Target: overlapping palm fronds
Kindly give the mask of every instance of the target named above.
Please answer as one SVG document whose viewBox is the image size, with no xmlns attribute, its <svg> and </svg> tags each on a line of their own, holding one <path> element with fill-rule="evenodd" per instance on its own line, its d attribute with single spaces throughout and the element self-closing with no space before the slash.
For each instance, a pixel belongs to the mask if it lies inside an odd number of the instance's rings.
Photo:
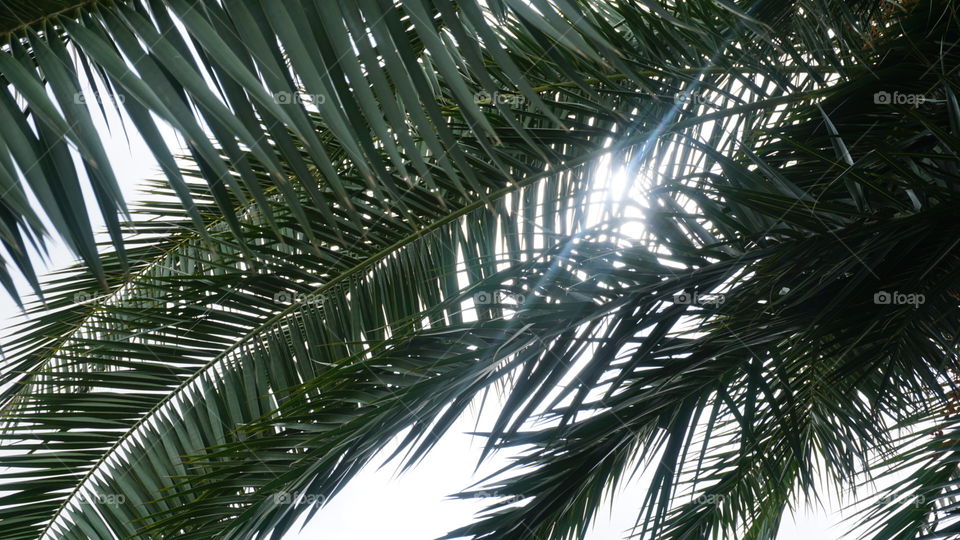
<svg viewBox="0 0 960 540">
<path fill-rule="evenodd" d="M 64 54 L 76 54 L 124 107 L 168 176 L 130 226 L 111 224 L 114 248 L 97 256 L 89 234 L 68 224 L 89 219 L 76 205 L 36 195 L 47 217 L 87 261 L 44 284 L 45 301 L 12 340 L 0 385 L 3 429 L 1 528 L 10 538 L 279 538 L 305 510 L 315 511 L 398 436 L 408 465 L 420 459 L 478 395 L 501 387 L 505 404 L 488 437 L 487 452 L 516 447 L 521 459 L 483 486 L 498 499 L 486 514 L 449 537 L 502 538 L 582 538 L 608 492 L 644 462 L 654 473 L 634 531 L 648 538 L 775 538 L 783 513 L 823 480 L 842 488 L 859 484 L 866 472 L 927 463 L 902 489 L 923 496 L 907 509 L 883 503 L 866 515 L 880 538 L 935 535 L 954 528 L 951 416 L 933 441 L 909 433 L 943 417 L 956 373 L 958 259 L 956 214 L 960 111 L 956 98 L 957 29 L 952 2 L 915 2 L 892 9 L 875 2 L 671 2 L 532 1 L 190 2 L 154 0 L 63 5 L 16 28 L 1 66 L 19 137 L 4 132 L 11 183 L 19 170 L 36 194 L 73 152 L 84 158 L 106 215 L 120 209 L 100 147 L 80 134 L 89 114 L 66 99 L 81 86 Z M 21 235 L 39 235 L 38 215 L 5 199 L 11 259 L 29 274 Z M 605 155 L 615 164 L 643 197 L 604 199 L 595 164 Z M 188 142 L 190 167 L 174 160 L 153 119 L 172 125 Z M 22 168 L 35 153 L 51 157 L 33 179 Z M 620 229 L 631 218 L 644 222 L 639 239 Z"/>
</svg>

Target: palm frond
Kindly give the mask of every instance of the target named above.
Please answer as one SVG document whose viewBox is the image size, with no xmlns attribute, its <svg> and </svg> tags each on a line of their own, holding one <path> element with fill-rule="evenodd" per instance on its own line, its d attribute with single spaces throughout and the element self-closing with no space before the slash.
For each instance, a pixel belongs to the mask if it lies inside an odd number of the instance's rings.
<svg viewBox="0 0 960 540">
<path fill-rule="evenodd" d="M 66 50 L 84 56 L 133 110 L 139 131 L 154 134 L 153 114 L 185 134 L 196 169 L 182 170 L 158 136 L 153 145 L 170 183 L 123 235 L 123 247 L 98 256 L 99 277 L 78 266 L 44 287 L 48 310 L 20 330 L 1 381 L 7 481 L 31 480 L 2 498 L 0 518 L 9 537 L 280 537 L 307 508 L 313 512 L 397 436 L 408 466 L 418 462 L 478 395 L 504 386 L 506 403 L 489 433 L 486 453 L 514 446 L 522 456 L 486 486 L 500 499 L 476 522 L 449 536 L 582 538 L 604 499 L 637 466 L 654 467 L 635 533 L 653 538 L 774 538 L 784 511 L 824 473 L 833 486 L 851 486 L 898 442 L 885 422 L 914 427 L 941 406 L 956 370 L 957 196 L 958 107 L 955 95 L 956 25 L 946 2 L 920 2 L 892 13 L 871 2 L 635 2 L 563 1 L 425 2 L 223 2 L 198 7 L 172 0 L 97 4 L 45 18 L 43 29 L 26 28 L 0 67 L 25 109 L 10 95 L 24 138 L 10 138 L 11 156 L 61 135 L 76 148 L 50 146 L 53 171 L 74 151 L 99 164 L 96 145 L 79 143 L 59 115 L 75 77 L 41 62 Z M 623 164 L 627 179 L 648 178 L 642 236 L 631 240 L 621 230 L 631 199 L 597 200 L 594 165 L 603 155 Z M 937 529 L 938 502 L 905 513 L 883 506 L 870 518 L 900 535 Z M 949 466 L 913 479 L 929 500 L 949 497 Z M 929 97 L 922 108 L 877 102 L 878 91 Z M 312 107 L 275 101 L 301 90 L 328 99 Z M 924 302 L 876 306 L 885 294 L 922 295 Z M 512 295 L 506 303 L 483 304 L 497 290 Z"/>
</svg>

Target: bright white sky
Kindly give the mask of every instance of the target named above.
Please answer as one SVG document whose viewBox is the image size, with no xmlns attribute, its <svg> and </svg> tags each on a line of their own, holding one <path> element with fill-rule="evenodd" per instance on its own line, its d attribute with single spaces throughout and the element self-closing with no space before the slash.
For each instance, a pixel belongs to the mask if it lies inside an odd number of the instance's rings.
<svg viewBox="0 0 960 540">
<path fill-rule="evenodd" d="M 286 539 L 377 540 L 388 538 L 395 540 L 421 540 L 438 537 L 468 522 L 486 503 L 479 499 L 463 501 L 446 499 L 449 495 L 468 487 L 505 462 L 505 457 L 497 456 L 478 473 L 474 474 L 482 442 L 463 433 L 474 429 L 474 418 L 462 420 L 436 447 L 423 463 L 397 478 L 397 461 L 379 469 L 382 459 L 376 461 L 360 474 L 301 530 L 296 528 Z M 159 170 L 142 141 L 131 132 L 131 148 L 127 144 L 112 117 L 113 137 L 107 144 L 107 150 L 118 171 L 118 177 L 129 202 L 142 200 L 138 190 L 146 179 L 160 178 Z M 786 519 L 779 536 L 779 540 L 839 539 L 845 529 L 837 504 L 832 509 L 806 509 L 795 517 Z M 622 490 L 611 510 L 605 509 L 588 536 L 588 540 L 612 540 L 625 537 L 622 533 L 633 525 L 637 508 L 643 496 L 644 476 Z M 0 314 L 5 322 L 12 322 L 20 312 L 5 294 L 0 294 Z M 72 259 L 63 244 L 51 245 L 52 269 L 66 264 Z M 21 280 L 22 290 L 27 291 L 26 284 Z"/>
</svg>

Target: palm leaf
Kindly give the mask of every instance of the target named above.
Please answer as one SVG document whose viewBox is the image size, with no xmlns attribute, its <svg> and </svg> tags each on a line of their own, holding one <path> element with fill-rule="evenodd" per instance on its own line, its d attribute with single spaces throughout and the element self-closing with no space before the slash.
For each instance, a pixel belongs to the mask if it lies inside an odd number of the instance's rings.
<svg viewBox="0 0 960 540">
<path fill-rule="evenodd" d="M 873 3 L 714 3 L 490 2 L 489 12 L 469 1 L 455 7 L 415 1 L 395 5 L 371 0 L 354 4 L 226 2 L 195 11 L 185 2 L 117 3 L 56 15 L 44 24 L 137 103 L 142 132 L 151 112 L 186 134 L 195 166 L 181 171 L 166 157 L 164 199 L 139 212 L 122 246 L 99 257 L 102 278 L 79 266 L 44 286 L 49 309 L 20 329 L 2 380 L 7 480 L 32 479 L 5 497 L 0 512 L 10 538 L 127 536 L 280 537 L 312 502 L 327 499 L 398 435 L 409 466 L 422 457 L 471 402 L 492 387 L 505 388 L 504 407 L 488 435 L 488 452 L 518 446 L 522 457 L 485 486 L 500 498 L 479 521 L 450 536 L 582 538 L 605 497 L 638 464 L 649 463 L 655 473 L 635 531 L 654 538 L 774 537 L 784 510 L 823 473 L 835 486 L 849 486 L 897 441 L 878 416 L 912 427 L 935 411 L 955 368 L 955 299 L 956 105 L 955 54 L 938 46 L 956 36 L 955 20 L 935 16 L 936 1 L 892 14 Z M 606 153 L 625 164 L 626 177 L 650 176 L 642 237 L 629 241 L 619 230 L 631 200 L 605 201 L 593 211 L 594 163 Z M 9 81 L 52 136 L 64 124 L 38 90 L 39 38 L 58 51 L 45 30 L 13 46 Z M 929 530 L 940 504 L 904 513 L 882 508 L 872 517 L 896 531 Z M 938 99 L 920 110 L 873 102 L 875 93 L 898 87 Z M 474 306 L 475 317 L 462 316 L 473 294 L 498 290 L 524 295 L 524 302 Z M 268 97 L 302 87 L 305 92 L 332 98 L 316 107 L 281 106 Z M 875 305 L 881 290 L 925 295 L 923 306 Z M 939 469 L 913 480 L 932 501 L 952 472 Z M 351 37 L 363 69 L 340 62 L 345 36 Z M 690 304 L 683 295 L 724 294 L 722 302 Z M 81 300 L 106 286 L 107 296 L 78 307 Z M 78 144 L 75 151 L 95 158 L 97 148 Z M 248 41 L 229 38 L 240 27 Z"/>
</svg>

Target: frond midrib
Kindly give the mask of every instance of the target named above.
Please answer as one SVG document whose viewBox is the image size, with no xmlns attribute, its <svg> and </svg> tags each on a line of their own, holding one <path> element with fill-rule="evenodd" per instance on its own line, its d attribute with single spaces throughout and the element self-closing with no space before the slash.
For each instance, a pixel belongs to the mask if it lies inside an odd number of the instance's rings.
<svg viewBox="0 0 960 540">
<path fill-rule="evenodd" d="M 31 369 L 31 372 L 43 369 L 62 349 L 65 343 L 69 342 L 76 334 L 87 326 L 100 310 L 100 306 L 110 303 L 119 294 L 128 287 L 135 286 L 147 273 L 156 268 L 166 259 L 187 243 L 201 239 L 201 235 L 194 230 L 190 230 L 166 249 L 151 259 L 143 263 L 143 268 L 133 274 L 127 274 L 125 279 L 119 280 L 115 287 L 98 301 L 91 304 L 89 313 L 83 315 L 76 326 L 61 336 L 55 343 L 50 345 L 49 351 L 44 359 Z M 214 231 L 218 225 L 224 225 L 225 217 L 214 217 L 206 226 L 206 231 Z M 13 402 L 20 393 L 13 394 L 6 402 L 0 404 L 0 412 L 4 412 L 9 404 Z M 251 208 L 251 202 L 246 200 L 246 204 L 235 205 L 238 210 Z M 276 191 L 275 186 L 270 186 L 265 189 L 265 195 L 269 195 L 271 191 Z"/>
<path fill-rule="evenodd" d="M 8 22 L 15 19 L 15 24 L 4 24 L 0 23 L 0 35 L 4 36 L 3 41 L 8 42 L 12 36 L 26 29 L 35 29 L 49 19 L 74 11 L 78 10 L 87 6 L 92 6 L 99 3 L 112 3 L 121 2 L 124 0 L 83 0 L 73 2 L 69 6 L 49 11 L 38 10 L 29 21 L 23 21 L 13 13 L 11 7 L 5 6 L 11 16 L 5 20 Z M 0 18 L 8 14 L 0 12 Z"/>
<path fill-rule="evenodd" d="M 265 331 L 307 302 L 353 276 L 370 268 L 392 254 L 423 237 L 486 205 L 490 201 L 496 200 L 558 172 L 579 166 L 599 157 L 611 149 L 603 148 L 587 154 L 555 169 L 536 174 L 507 186 L 460 208 L 371 255 L 361 262 L 295 301 L 272 317 L 259 324 L 245 335 L 193 373 L 148 410 L 115 442 L 111 445 L 89 469 L 50 517 L 39 537 L 43 538 L 58 520 L 71 501 L 100 467 L 133 435 L 157 413 L 207 371 L 228 358 L 231 353 L 256 336 Z M 620 143 L 625 145 L 638 137 L 630 137 Z"/>
</svg>

